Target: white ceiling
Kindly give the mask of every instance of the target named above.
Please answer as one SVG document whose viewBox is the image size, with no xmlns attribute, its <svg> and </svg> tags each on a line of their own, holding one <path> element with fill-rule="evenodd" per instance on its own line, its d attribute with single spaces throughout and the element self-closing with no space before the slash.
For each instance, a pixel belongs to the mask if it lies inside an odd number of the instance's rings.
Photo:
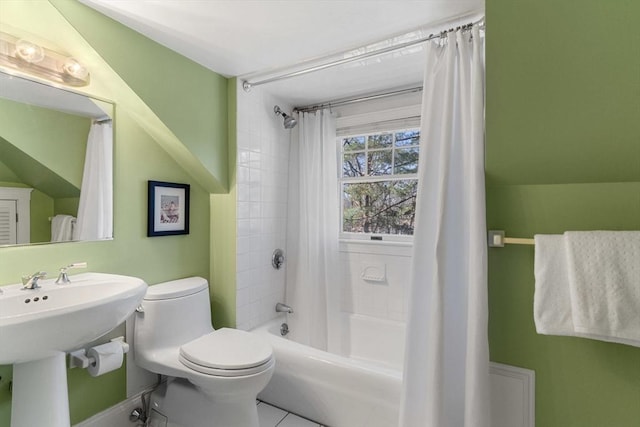
<svg viewBox="0 0 640 427">
<path fill-rule="evenodd" d="M 300 68 L 301 63 L 315 63 L 328 57 L 341 58 L 363 48 L 394 44 L 417 38 L 480 17 L 484 6 L 484 0 L 234 0 L 79 0 L 87 5 L 206 67 L 226 76 L 239 76 L 254 81 L 270 76 L 276 71 Z M 266 85 L 267 89 L 296 106 L 417 84 L 422 80 L 422 47 L 412 48 Z"/>
</svg>

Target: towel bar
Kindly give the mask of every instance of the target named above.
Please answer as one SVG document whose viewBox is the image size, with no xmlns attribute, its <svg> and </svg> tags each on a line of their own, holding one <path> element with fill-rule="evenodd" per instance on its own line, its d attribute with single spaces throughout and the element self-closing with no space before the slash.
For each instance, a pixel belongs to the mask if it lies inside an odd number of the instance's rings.
<svg viewBox="0 0 640 427">
<path fill-rule="evenodd" d="M 70 221 L 75 224 L 77 220 L 78 219 L 74 218 Z M 48 217 L 48 221 L 51 222 L 53 219 L 53 217 Z"/>
<path fill-rule="evenodd" d="M 519 238 L 505 237 L 505 232 L 502 230 L 488 230 L 488 243 L 489 247 L 503 247 L 507 244 L 530 245 L 534 245 L 535 243 L 534 239 L 526 238 Z"/>
</svg>

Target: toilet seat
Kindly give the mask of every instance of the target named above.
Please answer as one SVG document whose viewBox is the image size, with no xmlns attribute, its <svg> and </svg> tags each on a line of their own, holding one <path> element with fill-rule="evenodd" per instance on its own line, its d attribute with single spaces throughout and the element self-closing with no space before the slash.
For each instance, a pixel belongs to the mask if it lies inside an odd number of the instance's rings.
<svg viewBox="0 0 640 427">
<path fill-rule="evenodd" d="M 209 375 L 225 377 L 233 377 L 250 375 L 258 373 L 270 368 L 275 363 L 270 345 L 260 337 L 245 331 L 226 328 L 222 328 L 185 344 L 180 348 L 179 359 L 183 365 L 195 371 Z"/>
</svg>

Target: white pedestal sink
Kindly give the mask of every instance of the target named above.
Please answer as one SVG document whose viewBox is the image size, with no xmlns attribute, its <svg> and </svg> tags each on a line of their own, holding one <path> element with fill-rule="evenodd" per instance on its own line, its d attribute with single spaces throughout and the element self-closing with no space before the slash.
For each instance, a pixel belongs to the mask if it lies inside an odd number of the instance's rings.
<svg viewBox="0 0 640 427">
<path fill-rule="evenodd" d="M 65 358 L 65 353 L 81 347 L 107 333 L 123 322 L 141 302 L 147 289 L 146 283 L 140 279 L 132 277 L 98 273 L 85 273 L 71 276 L 71 283 L 56 286 L 53 279 L 38 282 L 42 287 L 31 290 L 23 290 L 21 285 L 4 286 L 0 295 L 0 364 L 13 364 L 13 389 L 11 427 L 32 427 L 37 426 L 70 427 Z"/>
</svg>

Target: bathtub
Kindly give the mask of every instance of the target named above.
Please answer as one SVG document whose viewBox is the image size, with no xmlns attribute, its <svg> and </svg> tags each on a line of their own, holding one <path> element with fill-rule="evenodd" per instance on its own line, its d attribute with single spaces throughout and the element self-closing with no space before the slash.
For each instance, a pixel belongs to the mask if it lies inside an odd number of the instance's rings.
<svg viewBox="0 0 640 427">
<path fill-rule="evenodd" d="M 347 314 L 342 319 L 344 330 L 341 353 L 347 356 L 325 352 L 300 344 L 280 335 L 280 326 L 286 320 L 284 315 L 252 331 L 268 338 L 273 347 L 276 360 L 275 372 L 269 384 L 258 396 L 260 400 L 331 427 L 397 427 L 398 419 L 402 377 L 401 371 L 404 333 L 403 323 L 378 319 L 366 316 Z"/>
</svg>

